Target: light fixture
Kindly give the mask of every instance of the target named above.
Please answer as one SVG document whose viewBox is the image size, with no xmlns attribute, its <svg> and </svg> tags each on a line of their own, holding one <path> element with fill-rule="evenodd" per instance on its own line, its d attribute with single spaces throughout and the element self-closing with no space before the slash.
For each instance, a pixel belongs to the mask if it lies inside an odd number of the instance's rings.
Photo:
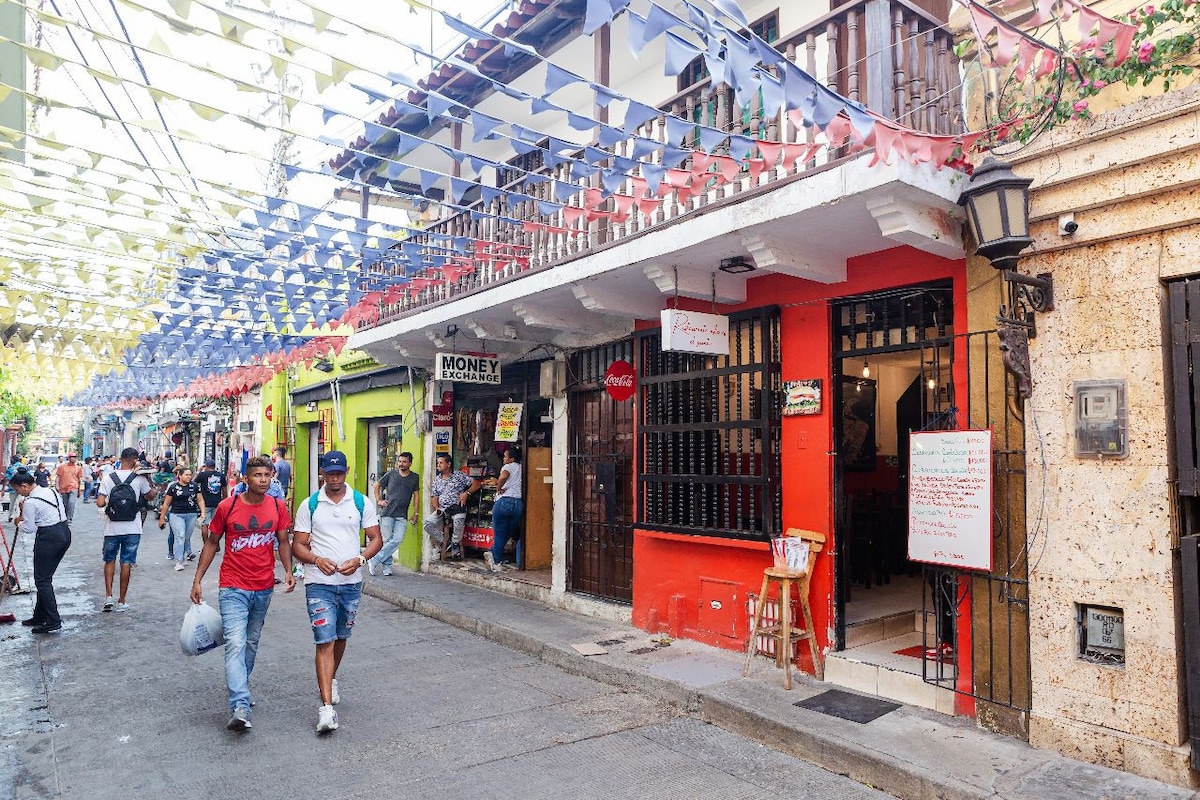
<svg viewBox="0 0 1200 800">
<path fill-rule="evenodd" d="M 308 401 L 305 407 L 307 412 L 312 412 L 317 410 L 318 405 L 317 401 Z"/>
<path fill-rule="evenodd" d="M 868 362 L 864 361 L 862 371 L 862 378 L 870 378 L 870 368 Z"/>
<path fill-rule="evenodd" d="M 936 382 L 934 378 L 930 377 L 927 381 L 927 385 L 928 389 L 932 391 L 936 388 Z"/>
<path fill-rule="evenodd" d="M 755 264 L 744 256 L 735 256 L 726 259 L 722 259 L 719 265 L 720 270 L 729 274 L 741 274 L 757 270 Z"/>
<path fill-rule="evenodd" d="M 325 373 L 331 373 L 334 369 L 334 364 L 328 359 L 321 359 L 314 362 L 313 367 L 315 369 Z"/>
</svg>

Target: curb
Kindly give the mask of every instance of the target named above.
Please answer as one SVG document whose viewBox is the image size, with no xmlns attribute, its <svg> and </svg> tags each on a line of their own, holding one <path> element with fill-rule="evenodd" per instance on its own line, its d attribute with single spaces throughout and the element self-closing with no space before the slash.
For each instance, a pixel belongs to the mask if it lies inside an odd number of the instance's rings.
<svg viewBox="0 0 1200 800">
<path fill-rule="evenodd" d="M 911 763 L 856 743 L 793 726 L 708 691 L 691 689 L 674 682 L 612 664 L 584 658 L 569 647 L 550 644 L 497 623 L 487 622 L 443 606 L 367 583 L 364 593 L 399 607 L 452 626 L 525 654 L 564 671 L 670 704 L 690 716 L 838 774 L 906 800 L 995 800 L 999 795 L 993 790 L 949 780 Z"/>
</svg>

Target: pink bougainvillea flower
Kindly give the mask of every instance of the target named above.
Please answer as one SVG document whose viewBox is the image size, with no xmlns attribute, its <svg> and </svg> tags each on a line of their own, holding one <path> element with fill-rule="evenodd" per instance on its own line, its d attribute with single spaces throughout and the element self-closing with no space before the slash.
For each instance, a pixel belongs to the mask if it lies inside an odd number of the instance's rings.
<svg viewBox="0 0 1200 800">
<path fill-rule="evenodd" d="M 1137 57 L 1140 62 L 1146 64 L 1150 63 L 1153 57 L 1155 47 L 1155 43 L 1151 41 L 1144 41 L 1138 49 Z"/>
<path fill-rule="evenodd" d="M 1092 81 L 1091 85 L 1093 89 L 1098 90 L 1103 88 L 1108 84 L 1103 80 L 1097 79 Z"/>
<path fill-rule="evenodd" d="M 1147 5 L 1144 10 L 1144 13 L 1148 16 L 1152 16 L 1155 12 L 1155 7 L 1152 5 Z"/>
<path fill-rule="evenodd" d="M 1081 114 L 1086 112 L 1088 108 L 1088 102 L 1085 100 L 1080 100 L 1073 105 L 1073 109 L 1076 114 Z"/>
</svg>

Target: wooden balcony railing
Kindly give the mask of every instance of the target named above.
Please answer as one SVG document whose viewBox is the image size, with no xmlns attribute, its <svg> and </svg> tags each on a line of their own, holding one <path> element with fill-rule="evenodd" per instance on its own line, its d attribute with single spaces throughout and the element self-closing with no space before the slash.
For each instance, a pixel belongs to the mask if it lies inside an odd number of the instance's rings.
<svg viewBox="0 0 1200 800">
<path fill-rule="evenodd" d="M 844 149 L 819 148 L 805 160 L 741 170 L 731 182 L 712 181 L 681 202 L 673 193 L 646 215 L 635 204 L 622 208 L 610 197 L 604 207 L 611 215 L 589 221 L 583 210 L 584 193 L 572 197 L 568 208 L 547 219 L 537 213 L 536 203 L 527 201 L 516 208 L 505 207 L 502 198 L 476 202 L 470 207 L 479 214 L 460 212 L 439 221 L 406 241 L 406 250 L 419 243 L 433 256 L 444 252 L 447 244 L 434 240 L 433 234 L 467 237 L 479 249 L 458 257 L 447 269 L 422 270 L 402 292 L 393 291 L 382 305 L 379 324 L 467 293 L 479 291 L 532 269 L 545 268 L 593 248 L 627 237 L 731 196 L 823 166 L 846 156 Z M 775 44 L 788 59 L 837 92 L 911 128 L 929 133 L 948 134 L 962 132 L 961 86 L 952 38 L 939 21 L 906 0 L 853 0 Z M 666 114 L 757 140 L 790 144 L 814 144 L 814 130 L 794 125 L 783 113 L 765 115 L 760 93 L 745 107 L 736 104 L 733 91 L 724 84 L 712 87 L 706 78 L 658 106 L 665 114 L 642 125 L 636 135 L 667 144 Z M 598 175 L 586 180 L 572 180 L 569 164 L 535 169 L 533 173 L 590 189 L 593 200 L 602 189 Z M 554 201 L 551 181 L 504 186 L 541 200 Z M 615 192 L 627 196 L 640 193 L 635 178 L 625 178 Z M 633 158 L 632 141 L 617 144 L 615 156 Z M 367 269 L 387 273 L 404 271 L 382 262 Z M 671 142 L 671 144 L 698 148 L 698 141 Z M 756 146 L 749 158 L 762 155 Z"/>
</svg>

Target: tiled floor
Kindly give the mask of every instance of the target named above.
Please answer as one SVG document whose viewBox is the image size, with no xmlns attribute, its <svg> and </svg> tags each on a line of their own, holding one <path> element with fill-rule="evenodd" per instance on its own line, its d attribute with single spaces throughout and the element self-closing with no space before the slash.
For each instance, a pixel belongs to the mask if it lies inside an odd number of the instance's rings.
<svg viewBox="0 0 1200 800">
<path fill-rule="evenodd" d="M 922 633 L 913 632 L 849 649 L 828 656 L 825 663 L 825 681 L 850 689 L 950 714 L 954 713 L 953 691 L 926 682 L 922 677 L 922 658 L 898 655 L 896 651 L 922 644 Z"/>
<path fill-rule="evenodd" d="M 917 612 L 922 608 L 922 595 L 925 585 L 922 576 L 911 577 L 904 575 L 893 576 L 890 583 L 866 589 L 857 585 L 852 587 L 851 601 L 846 604 L 846 623 L 850 625 L 907 611 Z"/>
</svg>

